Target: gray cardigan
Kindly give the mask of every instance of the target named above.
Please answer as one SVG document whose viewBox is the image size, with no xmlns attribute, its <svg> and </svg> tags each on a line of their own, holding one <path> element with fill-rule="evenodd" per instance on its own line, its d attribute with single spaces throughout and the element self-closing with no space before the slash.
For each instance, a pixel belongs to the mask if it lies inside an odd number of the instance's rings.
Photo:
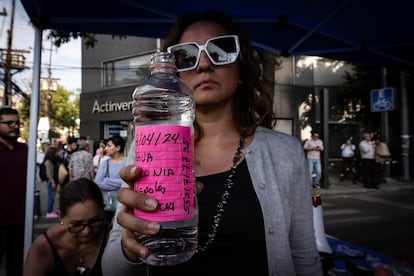
<svg viewBox="0 0 414 276">
<path fill-rule="evenodd" d="M 290 275 L 322 275 L 321 263 L 316 245 L 313 224 L 310 186 L 305 156 L 300 141 L 293 137 L 283 133 L 260 127 L 255 132 L 252 143 L 243 150 L 256 193 L 261 205 L 264 219 L 269 271 L 269 275 L 279 275 L 283 276 Z M 146 275 L 144 267 L 138 263 L 131 263 L 123 255 L 120 244 L 121 228 L 115 221 L 109 240 L 103 256 L 102 267 L 104 275 L 113 276 L 119 275 L 126 276 L 133 276 Z M 135 159 L 134 147 L 130 148 L 127 164 L 133 164 Z"/>
</svg>

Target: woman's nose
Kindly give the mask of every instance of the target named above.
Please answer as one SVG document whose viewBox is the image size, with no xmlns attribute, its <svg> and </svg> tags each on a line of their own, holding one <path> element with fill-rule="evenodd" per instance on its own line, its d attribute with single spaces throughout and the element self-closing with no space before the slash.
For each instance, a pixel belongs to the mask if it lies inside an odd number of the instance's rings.
<svg viewBox="0 0 414 276">
<path fill-rule="evenodd" d="M 213 66 L 213 65 L 210 60 L 208 56 L 205 51 L 201 51 L 200 58 L 198 66 L 201 68 L 205 68 Z"/>
</svg>

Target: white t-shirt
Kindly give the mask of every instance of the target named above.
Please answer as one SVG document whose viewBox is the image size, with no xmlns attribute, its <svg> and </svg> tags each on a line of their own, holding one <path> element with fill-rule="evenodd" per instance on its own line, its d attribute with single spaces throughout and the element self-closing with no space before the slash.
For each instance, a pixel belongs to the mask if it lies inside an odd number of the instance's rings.
<svg viewBox="0 0 414 276">
<path fill-rule="evenodd" d="M 350 158 L 354 156 L 355 145 L 351 144 L 342 144 L 341 149 L 341 153 L 342 157 L 346 158 Z"/>
<path fill-rule="evenodd" d="M 93 162 L 94 172 L 96 173 L 99 167 L 100 163 L 101 163 L 110 157 L 106 155 L 102 156 L 98 155 L 100 154 L 96 154 L 93 158 Z"/>
</svg>

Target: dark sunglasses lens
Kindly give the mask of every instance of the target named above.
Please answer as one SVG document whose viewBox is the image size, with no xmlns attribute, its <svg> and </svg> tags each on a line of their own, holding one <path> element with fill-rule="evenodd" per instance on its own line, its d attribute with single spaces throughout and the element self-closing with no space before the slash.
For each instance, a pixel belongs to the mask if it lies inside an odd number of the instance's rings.
<svg viewBox="0 0 414 276">
<path fill-rule="evenodd" d="M 226 37 L 224 38 L 219 38 L 211 40 L 207 45 L 207 50 L 210 56 L 216 64 L 226 64 L 234 62 L 237 58 L 238 52 L 236 41 L 234 37 Z"/>
<path fill-rule="evenodd" d="M 182 45 L 179 45 L 171 48 L 170 51 L 174 54 L 176 62 L 176 66 L 178 70 L 187 68 L 191 68 L 195 66 L 197 63 L 198 56 L 199 50 L 198 46 L 194 44 L 186 44 Z"/>
</svg>

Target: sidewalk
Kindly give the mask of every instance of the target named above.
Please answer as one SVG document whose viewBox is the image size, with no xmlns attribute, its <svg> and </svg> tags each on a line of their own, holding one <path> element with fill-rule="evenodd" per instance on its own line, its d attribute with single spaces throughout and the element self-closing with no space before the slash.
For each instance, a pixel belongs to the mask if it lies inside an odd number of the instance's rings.
<svg viewBox="0 0 414 276">
<path fill-rule="evenodd" d="M 370 189 L 364 188 L 362 181 L 358 181 L 354 185 L 351 180 L 347 179 L 339 182 L 339 175 L 330 175 L 329 178 L 330 182 L 331 182 L 328 188 L 313 189 L 312 194 L 318 194 L 322 196 L 332 196 L 352 194 L 373 193 L 377 193 L 392 192 L 406 190 L 414 190 L 414 181 L 412 180 L 408 182 L 399 181 L 393 178 L 386 178 L 387 182 L 379 184 L 379 189 Z"/>
</svg>

